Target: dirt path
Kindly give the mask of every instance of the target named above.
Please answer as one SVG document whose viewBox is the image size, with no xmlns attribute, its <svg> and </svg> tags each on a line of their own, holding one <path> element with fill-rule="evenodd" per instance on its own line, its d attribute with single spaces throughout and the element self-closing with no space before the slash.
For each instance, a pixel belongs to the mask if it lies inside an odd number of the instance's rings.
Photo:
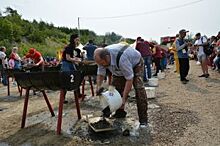
<svg viewBox="0 0 220 146">
<path fill-rule="evenodd" d="M 62 131 L 62 135 L 57 136 L 55 132 L 56 126 L 56 117 L 51 118 L 42 96 L 31 96 L 29 104 L 28 113 L 27 124 L 25 129 L 20 129 L 21 118 L 23 105 L 23 97 L 19 97 L 16 87 L 12 87 L 11 97 L 6 96 L 6 87 L 0 87 L 0 145 L 31 145 L 103 145 L 153 145 L 158 146 L 163 145 L 210 146 L 220 146 L 220 74 L 210 70 L 210 78 L 206 79 L 197 77 L 201 72 L 200 67 L 192 60 L 189 78 L 189 83 L 185 85 L 181 84 L 176 74 L 174 73 L 172 68 L 166 71 L 166 78 L 159 81 L 159 86 L 156 90 L 157 98 L 148 101 L 150 105 L 157 105 L 158 107 L 149 109 L 149 119 L 151 126 L 151 132 L 142 131 L 138 131 L 139 135 L 125 137 L 121 135 L 124 127 L 125 129 L 126 122 L 136 121 L 137 115 L 135 102 L 131 98 L 127 106 L 128 116 L 125 120 L 117 121 L 121 127 L 120 131 L 100 135 L 89 132 L 87 123 L 83 120 L 77 122 L 77 119 L 75 107 L 73 99 L 73 93 L 68 93 L 67 99 L 71 102 L 64 106 L 63 124 Z M 87 114 L 99 115 L 98 111 L 100 111 L 99 103 L 97 98 L 91 98 L 85 102 L 81 103 L 81 111 L 84 116 Z M 55 112 L 57 112 L 59 92 L 49 92 L 48 96 L 54 108 Z M 89 95 L 90 91 L 85 94 Z"/>
<path fill-rule="evenodd" d="M 172 107 L 188 110 L 196 114 L 197 120 L 194 124 L 188 126 L 183 135 L 173 142 L 173 145 L 189 145 L 189 146 L 193 145 L 198 146 L 196 145 L 205 146 L 215 146 L 220 145 L 220 74 L 216 72 L 210 71 L 210 78 L 206 79 L 207 78 L 200 78 L 197 76 L 201 74 L 200 66 L 195 65 L 195 62 L 191 62 L 191 68 L 189 76 L 189 83 L 185 85 L 181 84 L 176 78 L 173 72 L 167 74 L 166 80 L 160 80 L 160 86 L 158 92 L 165 93 L 167 96 L 160 98 L 158 98 L 158 102 L 167 106 Z"/>
</svg>

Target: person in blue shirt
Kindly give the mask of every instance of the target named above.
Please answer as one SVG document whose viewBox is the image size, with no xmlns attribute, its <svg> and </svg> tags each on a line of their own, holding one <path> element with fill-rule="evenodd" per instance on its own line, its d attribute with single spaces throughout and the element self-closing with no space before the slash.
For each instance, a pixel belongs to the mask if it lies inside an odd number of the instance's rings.
<svg viewBox="0 0 220 146">
<path fill-rule="evenodd" d="M 93 59 L 95 49 L 97 49 L 97 47 L 98 46 L 94 45 L 93 40 L 89 40 L 88 44 L 83 47 L 83 50 L 86 50 L 87 54 L 86 53 L 87 60 L 94 60 L 94 57 Z"/>
<path fill-rule="evenodd" d="M 188 43 L 185 39 L 186 33 L 189 32 L 184 29 L 183 29 L 179 31 L 179 38 L 176 39 L 176 43 L 177 53 L 179 61 L 180 69 L 180 79 L 183 84 L 185 84 L 190 80 L 186 79 L 186 78 L 188 74 L 190 66 L 189 65 L 188 49 L 189 41 Z"/>
<path fill-rule="evenodd" d="M 97 48 L 98 47 L 94 44 L 93 40 L 89 40 L 88 44 L 83 47 L 83 50 L 86 50 L 86 60 L 93 61 L 94 61 L 94 52 Z M 96 75 L 95 75 L 93 76 L 92 76 L 94 84 L 96 84 Z"/>
</svg>

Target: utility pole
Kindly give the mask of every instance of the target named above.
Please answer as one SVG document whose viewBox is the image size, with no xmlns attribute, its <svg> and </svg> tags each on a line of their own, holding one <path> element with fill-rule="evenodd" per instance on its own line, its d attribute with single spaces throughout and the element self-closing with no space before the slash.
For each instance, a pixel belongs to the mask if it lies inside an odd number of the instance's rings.
<svg viewBox="0 0 220 146">
<path fill-rule="evenodd" d="M 80 17 L 78 17 L 78 34 L 80 38 Z"/>
</svg>

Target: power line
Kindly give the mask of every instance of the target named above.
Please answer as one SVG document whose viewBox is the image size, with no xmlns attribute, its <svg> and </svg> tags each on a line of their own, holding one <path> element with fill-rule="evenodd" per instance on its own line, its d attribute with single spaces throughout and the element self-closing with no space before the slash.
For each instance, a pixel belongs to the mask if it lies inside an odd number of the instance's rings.
<svg viewBox="0 0 220 146">
<path fill-rule="evenodd" d="M 170 7 L 161 9 L 154 10 L 140 13 L 136 13 L 124 15 L 113 16 L 105 17 L 79 17 L 77 18 L 90 19 L 94 19 L 92 20 L 97 19 L 115 19 L 119 18 L 130 17 L 144 15 L 152 14 L 161 12 L 168 11 L 175 9 L 181 8 L 184 7 L 198 3 L 202 2 L 203 1 L 205 0 L 198 0 L 196 1 L 195 1 L 183 4 Z"/>
</svg>

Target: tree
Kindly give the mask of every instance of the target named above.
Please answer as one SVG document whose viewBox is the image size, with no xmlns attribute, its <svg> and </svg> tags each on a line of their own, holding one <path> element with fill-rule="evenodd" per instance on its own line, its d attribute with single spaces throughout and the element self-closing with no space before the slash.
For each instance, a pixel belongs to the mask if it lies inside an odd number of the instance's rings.
<svg viewBox="0 0 220 146">
<path fill-rule="evenodd" d="M 17 10 L 15 10 L 10 7 L 6 7 L 6 11 L 4 12 L 6 15 L 13 16 L 17 16 L 21 17 L 22 16 L 18 14 Z"/>
</svg>

